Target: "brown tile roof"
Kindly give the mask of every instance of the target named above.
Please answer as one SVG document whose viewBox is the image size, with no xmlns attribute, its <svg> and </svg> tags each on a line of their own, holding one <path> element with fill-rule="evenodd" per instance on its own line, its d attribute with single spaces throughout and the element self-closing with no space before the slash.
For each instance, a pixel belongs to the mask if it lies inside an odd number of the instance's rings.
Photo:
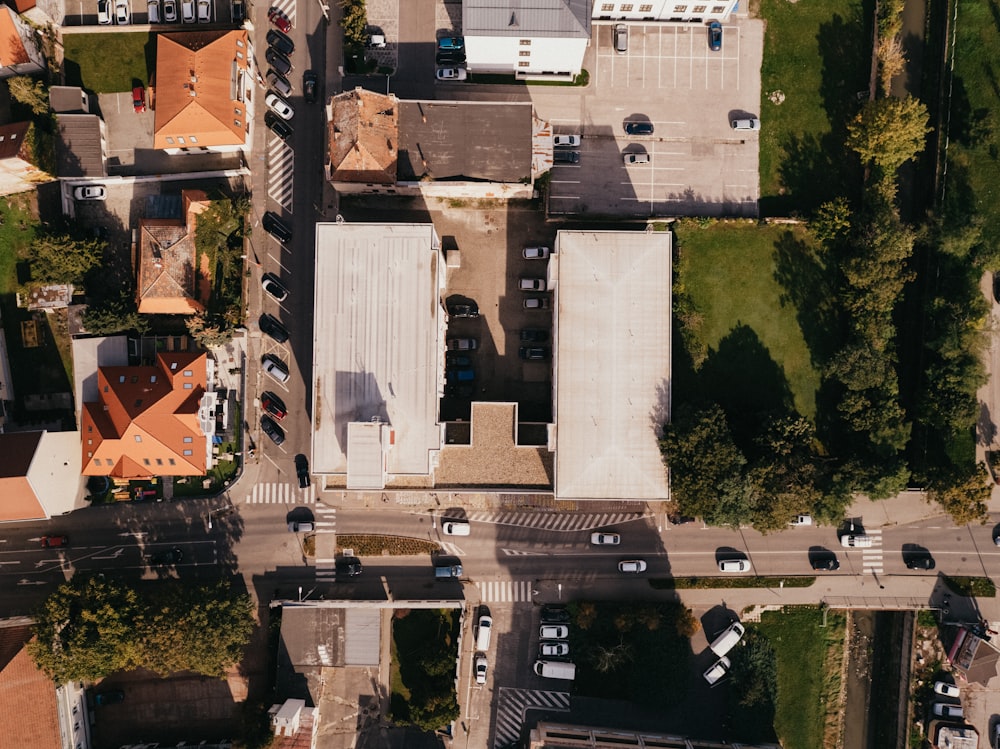
<svg viewBox="0 0 1000 749">
<path fill-rule="evenodd" d="M 203 191 L 183 191 L 182 196 L 185 208 L 185 217 L 181 219 L 147 219 L 140 221 L 139 239 L 136 266 L 136 292 L 139 312 L 145 314 L 171 314 L 188 315 L 204 310 L 206 300 L 198 299 L 197 276 L 197 253 L 195 243 L 196 216 L 210 205 Z"/>
<path fill-rule="evenodd" d="M 158 475 L 204 475 L 206 471 L 206 438 L 200 427 L 198 416 L 200 400 L 205 391 L 207 355 L 203 353 L 163 352 L 158 354 L 156 366 L 99 367 L 98 372 L 98 403 L 84 403 L 81 413 L 83 475 L 108 475 L 120 478 L 143 478 Z"/>
<path fill-rule="evenodd" d="M 398 156 L 398 129 L 399 103 L 393 95 L 386 96 L 358 88 L 333 97 L 328 108 L 331 182 L 396 183 L 396 167 Z"/>
<path fill-rule="evenodd" d="M 14 11 L 6 6 L 0 6 L 0 67 L 6 67 L 31 62 L 30 57 L 21 37 L 18 27 L 14 19 Z"/>
<path fill-rule="evenodd" d="M 0 160 L 19 156 L 25 160 L 30 161 L 30 151 L 26 145 L 25 136 L 31 124 L 30 122 L 21 122 L 0 126 Z"/>
<path fill-rule="evenodd" d="M 157 34 L 156 73 L 154 92 L 154 149 L 241 145 L 245 143 L 249 126 L 244 102 L 240 100 L 243 87 L 252 88 L 254 83 L 247 68 L 249 47 L 247 31 L 241 29 L 232 31 L 204 31 Z"/>
<path fill-rule="evenodd" d="M 43 672 L 39 671 L 24 648 L 31 635 L 28 627 L 0 627 L 0 709 L 0 749 L 23 749 L 60 747 L 62 743 L 59 727 L 55 688 L 53 683 Z"/>
</svg>

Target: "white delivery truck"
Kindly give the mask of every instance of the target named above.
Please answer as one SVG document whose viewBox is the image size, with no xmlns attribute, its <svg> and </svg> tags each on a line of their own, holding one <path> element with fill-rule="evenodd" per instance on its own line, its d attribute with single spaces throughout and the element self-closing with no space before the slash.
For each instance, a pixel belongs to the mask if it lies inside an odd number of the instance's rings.
<svg viewBox="0 0 1000 749">
<path fill-rule="evenodd" d="M 575 679 L 575 664 L 570 662 L 537 660 L 534 666 L 534 670 L 536 674 L 544 678 L 571 680 Z"/>
<path fill-rule="evenodd" d="M 491 638 L 492 625 L 493 621 L 491 617 L 487 615 L 483 615 L 479 617 L 478 623 L 476 645 L 476 650 L 483 653 L 488 652 Z"/>
<path fill-rule="evenodd" d="M 735 621 L 709 645 L 710 649 L 717 656 L 721 658 L 727 654 L 735 645 L 739 643 L 746 630 L 739 621 Z"/>
</svg>

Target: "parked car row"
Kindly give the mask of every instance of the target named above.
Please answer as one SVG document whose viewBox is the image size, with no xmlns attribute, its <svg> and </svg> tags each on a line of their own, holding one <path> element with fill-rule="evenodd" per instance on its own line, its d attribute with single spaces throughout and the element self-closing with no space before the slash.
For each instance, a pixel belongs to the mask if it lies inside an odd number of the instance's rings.
<svg viewBox="0 0 1000 749">
<path fill-rule="evenodd" d="M 744 626 L 737 620 L 730 623 L 709 645 L 709 649 L 718 659 L 704 672 L 703 677 L 710 686 L 716 685 L 729 671 L 731 663 L 727 655 L 741 640 L 745 632 Z"/>
<path fill-rule="evenodd" d="M 570 616 L 568 610 L 560 606 L 550 606 L 543 606 L 540 613 L 539 636 L 539 642 L 537 654 L 538 661 L 561 660 L 568 660 L 570 653 L 570 645 L 568 641 Z"/>
<path fill-rule="evenodd" d="M 436 71 L 435 78 L 440 81 L 462 81 L 467 80 L 468 72 L 465 68 L 466 56 L 464 42 L 464 38 L 451 36 L 438 39 L 436 58 L 436 63 L 439 67 Z"/>
<path fill-rule="evenodd" d="M 162 0 L 146 0 L 147 23 L 152 24 L 166 23 L 173 24 L 178 22 L 178 1 L 180 5 L 180 15 L 183 23 L 211 23 L 214 19 L 214 6 L 211 0 Z M 132 13 L 129 0 L 98 0 L 98 23 L 102 25 L 114 24 L 121 25 L 128 25 L 132 23 Z M 245 18 L 244 0 L 232 0 L 232 17 L 234 22 L 241 24 Z"/>
<path fill-rule="evenodd" d="M 461 398 L 471 398 L 475 390 L 476 373 L 472 354 L 479 348 L 479 340 L 475 338 L 452 337 L 448 339 L 445 363 L 445 395 Z M 477 303 L 470 299 L 459 298 L 448 302 L 446 308 L 448 320 L 466 319 L 475 320 L 479 318 L 480 314 Z"/>
</svg>

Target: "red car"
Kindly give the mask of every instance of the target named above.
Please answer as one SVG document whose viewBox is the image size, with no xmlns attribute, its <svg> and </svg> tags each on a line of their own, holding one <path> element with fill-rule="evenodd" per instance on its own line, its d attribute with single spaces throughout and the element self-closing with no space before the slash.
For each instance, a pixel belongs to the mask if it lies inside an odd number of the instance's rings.
<svg viewBox="0 0 1000 749">
<path fill-rule="evenodd" d="M 274 26 L 284 33 L 288 34 L 291 28 L 291 23 L 285 14 L 280 9 L 273 7 L 268 10 L 268 19 Z"/>
<path fill-rule="evenodd" d="M 269 391 L 264 391 L 261 395 L 261 405 L 263 410 L 277 420 L 281 420 L 285 418 L 287 411 L 285 404 L 277 395 Z"/>
<path fill-rule="evenodd" d="M 64 535 L 54 535 L 50 536 L 45 536 L 41 537 L 41 544 L 42 548 L 53 548 L 67 546 L 68 544 L 68 536 Z"/>
<path fill-rule="evenodd" d="M 137 113 L 142 113 L 146 111 L 144 87 L 140 85 L 133 88 L 133 101 L 134 111 Z"/>
</svg>

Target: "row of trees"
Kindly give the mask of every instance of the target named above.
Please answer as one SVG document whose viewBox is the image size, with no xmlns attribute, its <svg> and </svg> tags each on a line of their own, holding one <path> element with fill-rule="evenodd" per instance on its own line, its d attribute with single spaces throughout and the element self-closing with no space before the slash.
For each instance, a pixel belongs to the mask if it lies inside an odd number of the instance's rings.
<svg viewBox="0 0 1000 749">
<path fill-rule="evenodd" d="M 37 666 L 56 682 L 94 681 L 114 673 L 141 667 L 163 675 L 186 671 L 222 678 L 229 667 L 239 662 L 255 626 L 254 612 L 249 595 L 235 591 L 226 581 L 210 585 L 191 585 L 172 580 L 139 590 L 125 582 L 99 575 L 86 575 L 78 573 L 48 598 L 35 616 L 34 635 L 28 649 Z"/>
</svg>

